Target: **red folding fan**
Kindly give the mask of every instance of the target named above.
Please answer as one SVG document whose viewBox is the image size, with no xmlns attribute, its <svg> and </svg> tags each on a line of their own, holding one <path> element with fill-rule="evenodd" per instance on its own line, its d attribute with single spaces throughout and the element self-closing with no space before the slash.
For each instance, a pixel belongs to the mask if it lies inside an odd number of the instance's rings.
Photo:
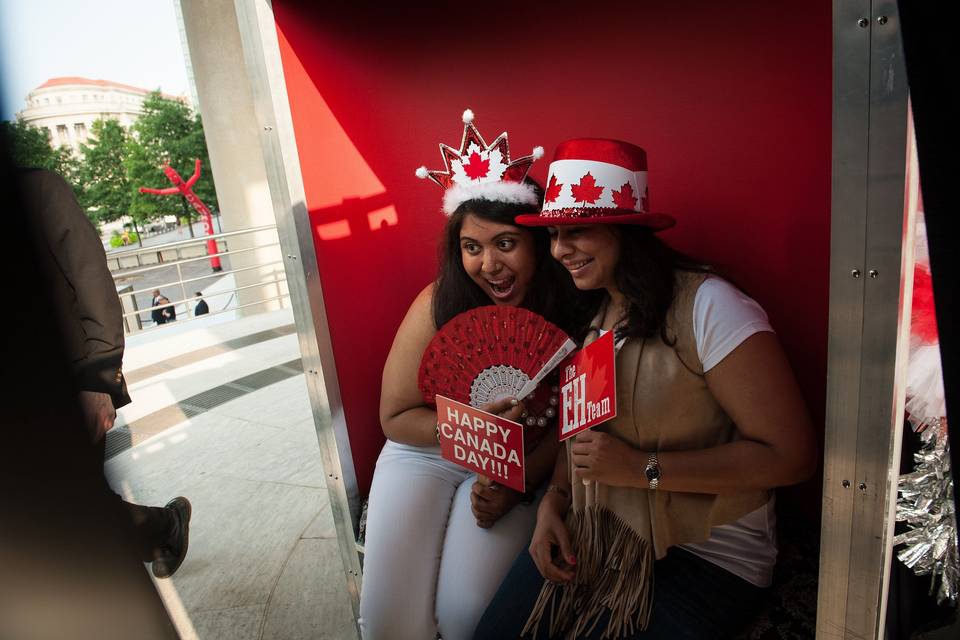
<svg viewBox="0 0 960 640">
<path fill-rule="evenodd" d="M 442 395 L 478 408 L 488 402 L 512 396 L 521 399 L 530 394 L 538 384 L 576 346 L 565 332 L 536 313 L 519 307 L 490 305 L 476 308 L 458 315 L 446 323 L 431 340 L 422 358 L 417 381 L 427 403 L 434 404 L 436 395 Z"/>
</svg>

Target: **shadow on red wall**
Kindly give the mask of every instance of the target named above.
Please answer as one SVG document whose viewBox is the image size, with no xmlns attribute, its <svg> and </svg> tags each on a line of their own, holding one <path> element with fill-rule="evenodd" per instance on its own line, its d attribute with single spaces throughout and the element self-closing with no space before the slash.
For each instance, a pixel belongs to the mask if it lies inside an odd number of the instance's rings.
<svg viewBox="0 0 960 640">
<path fill-rule="evenodd" d="M 508 129 L 515 155 L 541 143 L 548 153 L 530 174 L 542 182 L 555 144 L 569 137 L 591 136 L 627 139 L 647 149 L 652 208 L 676 215 L 680 224 L 664 236 L 670 243 L 716 264 L 765 305 L 794 365 L 815 420 L 822 425 L 824 410 L 828 287 L 831 127 L 831 3 L 805 7 L 802 20 L 792 19 L 772 2 L 638 2 L 626 8 L 605 8 L 602 3 L 552 3 L 549 9 L 499 1 L 434 8 L 421 2 L 392 7 L 366 0 L 321 7 L 275 0 L 274 8 L 343 401 L 361 492 L 366 493 L 382 440 L 377 413 L 381 369 L 395 331 L 410 301 L 435 275 L 438 236 L 444 221 L 438 187 L 413 177 L 416 166 L 440 167 L 437 142 L 460 143 L 462 109 L 473 108 L 480 131 L 489 139 Z M 819 502 L 819 479 L 809 490 L 811 506 Z"/>
</svg>

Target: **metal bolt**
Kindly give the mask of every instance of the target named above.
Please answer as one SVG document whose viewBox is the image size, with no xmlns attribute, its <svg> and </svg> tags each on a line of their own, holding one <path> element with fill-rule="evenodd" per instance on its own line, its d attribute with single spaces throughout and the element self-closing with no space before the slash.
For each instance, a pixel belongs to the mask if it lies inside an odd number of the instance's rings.
<svg viewBox="0 0 960 640">
<path fill-rule="evenodd" d="M 867 485 L 864 483 L 862 482 L 858 484 L 858 488 L 863 492 L 865 492 L 867 488 Z"/>
<path fill-rule="evenodd" d="M 873 279 L 875 279 L 879 277 L 879 273 L 878 271 L 874 269 L 869 271 L 869 276 Z"/>
<path fill-rule="evenodd" d="M 854 278 L 860 278 L 862 272 L 858 269 L 852 269 L 851 272 L 851 276 Z"/>
<path fill-rule="evenodd" d="M 842 486 L 845 488 L 849 488 L 851 483 L 850 482 L 849 480 L 845 479 L 842 482 Z"/>
<path fill-rule="evenodd" d="M 869 23 L 868 19 L 864 17 L 862 17 L 858 19 L 857 23 L 859 27 L 864 28 L 868 27 Z"/>
<path fill-rule="evenodd" d="M 879 16 L 877 19 L 877 23 L 880 25 L 884 25 L 886 24 L 888 20 L 887 16 Z"/>
</svg>

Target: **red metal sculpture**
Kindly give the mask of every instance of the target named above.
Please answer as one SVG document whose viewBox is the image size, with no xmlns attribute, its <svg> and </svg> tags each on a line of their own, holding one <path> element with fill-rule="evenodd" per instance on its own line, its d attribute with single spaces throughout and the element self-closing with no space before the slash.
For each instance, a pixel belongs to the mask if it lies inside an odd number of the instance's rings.
<svg viewBox="0 0 960 640">
<path fill-rule="evenodd" d="M 166 189 L 156 189 L 145 187 L 140 187 L 138 192 L 159 195 L 182 195 L 199 213 L 204 226 L 205 234 L 209 236 L 214 235 L 212 220 L 212 215 L 208 207 L 193 192 L 192 187 L 200 177 L 201 159 L 195 159 L 195 172 L 186 182 L 173 168 L 165 163 L 163 167 L 164 173 L 174 186 Z M 218 247 L 216 241 L 211 238 L 207 240 L 207 251 L 210 256 L 212 271 L 217 272 L 222 270 Z"/>
</svg>

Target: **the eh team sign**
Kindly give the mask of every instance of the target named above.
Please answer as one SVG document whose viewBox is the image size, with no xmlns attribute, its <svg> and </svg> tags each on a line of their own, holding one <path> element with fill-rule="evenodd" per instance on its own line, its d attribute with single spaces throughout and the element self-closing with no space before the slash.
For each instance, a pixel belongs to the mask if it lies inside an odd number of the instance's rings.
<svg viewBox="0 0 960 640">
<path fill-rule="evenodd" d="M 616 394 L 613 332 L 606 332 L 596 340 L 561 363 L 560 441 L 564 440 L 579 432 L 616 417 Z"/>
</svg>

